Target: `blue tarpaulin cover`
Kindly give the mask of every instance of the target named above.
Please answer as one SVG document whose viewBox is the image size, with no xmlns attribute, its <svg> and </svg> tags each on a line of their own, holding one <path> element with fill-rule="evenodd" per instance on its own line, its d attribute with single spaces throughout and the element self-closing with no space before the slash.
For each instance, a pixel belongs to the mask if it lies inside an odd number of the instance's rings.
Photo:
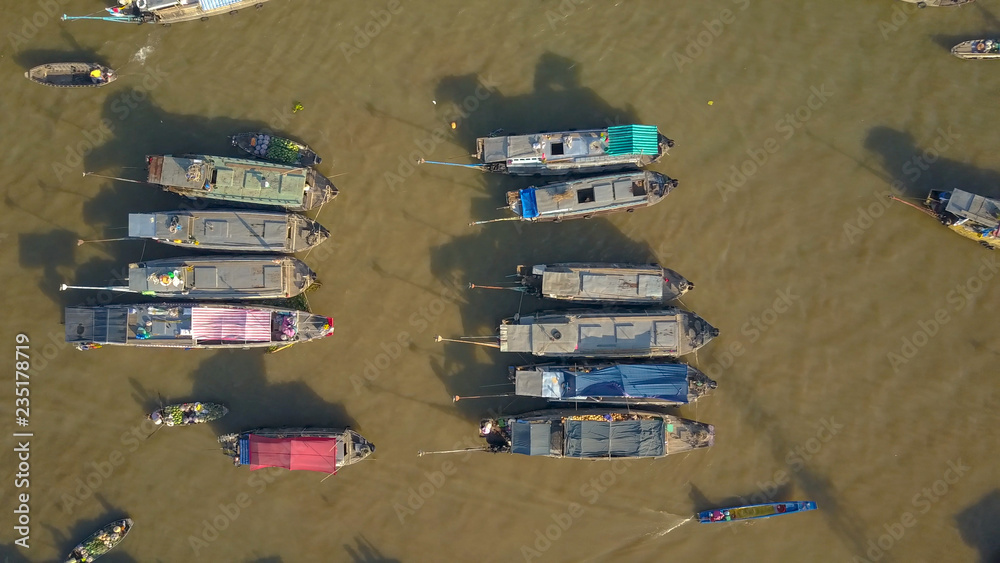
<svg viewBox="0 0 1000 563">
<path fill-rule="evenodd" d="M 238 443 L 238 447 L 240 458 L 240 465 L 250 465 L 250 455 L 249 438 L 248 434 L 243 436 L 239 437 Z"/>
<path fill-rule="evenodd" d="M 512 425 L 511 433 L 512 453 L 526 455 L 550 455 L 551 422 L 537 422 L 531 423 L 523 421 L 515 421 Z"/>
<path fill-rule="evenodd" d="M 682 403 L 688 403 L 688 367 L 683 364 L 661 364 L 639 365 L 622 364 L 586 373 L 566 374 L 566 390 L 563 397 L 630 397 L 657 398 Z"/>
<path fill-rule="evenodd" d="M 527 219 L 536 217 L 539 215 L 535 195 L 535 188 L 527 188 L 520 190 L 520 194 L 522 211 L 522 217 Z"/>
</svg>

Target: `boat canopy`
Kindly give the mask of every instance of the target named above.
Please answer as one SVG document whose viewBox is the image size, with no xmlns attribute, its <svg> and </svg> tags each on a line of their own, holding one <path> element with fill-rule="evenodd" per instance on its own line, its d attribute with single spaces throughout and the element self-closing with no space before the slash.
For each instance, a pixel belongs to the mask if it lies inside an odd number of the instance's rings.
<svg viewBox="0 0 1000 563">
<path fill-rule="evenodd" d="M 639 125 L 625 125 L 608 127 L 608 145 L 605 151 L 608 155 L 626 155 L 630 154 L 657 155 L 659 151 L 659 138 L 657 126 Z"/>
<path fill-rule="evenodd" d="M 528 219 L 534 218 L 539 216 L 539 213 L 536 200 L 535 188 L 528 188 L 520 190 L 522 217 Z"/>
<path fill-rule="evenodd" d="M 511 434 L 512 438 L 512 453 L 535 456 L 540 455 L 546 456 L 560 453 L 561 445 L 561 426 L 556 425 L 555 451 L 553 451 L 553 425 L 551 421 L 538 422 L 516 421 L 512 424 Z"/>
<path fill-rule="evenodd" d="M 216 307 L 210 308 L 194 307 L 191 311 L 191 336 L 196 341 L 228 341 L 251 342 L 269 342 L 271 338 L 271 313 L 265 310 L 220 308 Z"/>
<path fill-rule="evenodd" d="M 65 314 L 65 324 L 66 342 L 71 343 L 92 343 L 109 344 L 113 343 L 124 344 L 127 340 L 128 315 L 127 308 L 115 307 L 96 308 L 80 307 L 67 307 Z"/>
<path fill-rule="evenodd" d="M 665 425 L 663 419 L 641 419 L 618 421 L 569 420 L 564 421 L 566 437 L 565 456 L 570 457 L 652 457 L 664 455 L 665 446 Z"/>
<path fill-rule="evenodd" d="M 516 395 L 541 397 L 556 400 L 568 400 L 601 397 L 651 398 L 680 403 L 688 403 L 688 366 L 684 364 L 621 364 L 586 372 L 575 372 L 560 368 L 517 371 L 515 389 Z"/>
<path fill-rule="evenodd" d="M 249 465 L 251 470 L 273 467 L 277 467 L 293 470 L 317 471 L 331 474 L 336 473 L 337 468 L 346 456 L 346 443 L 334 437 L 302 437 L 268 438 L 250 434 L 239 437 L 240 464 Z"/>
<path fill-rule="evenodd" d="M 956 216 L 976 222 L 984 226 L 996 228 L 1000 225 L 1000 208 L 998 200 L 991 199 L 961 190 L 956 189 L 952 192 L 945 210 Z"/>
</svg>

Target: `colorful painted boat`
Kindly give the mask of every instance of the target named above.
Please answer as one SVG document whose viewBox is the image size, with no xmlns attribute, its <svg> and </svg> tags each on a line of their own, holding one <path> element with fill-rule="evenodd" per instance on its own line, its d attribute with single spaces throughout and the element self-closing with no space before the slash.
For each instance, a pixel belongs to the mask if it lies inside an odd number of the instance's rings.
<svg viewBox="0 0 1000 563">
<path fill-rule="evenodd" d="M 259 132 L 251 132 L 234 135 L 230 139 L 233 145 L 257 158 L 282 164 L 304 166 L 315 166 L 323 161 L 308 145 L 285 138 Z"/>
<path fill-rule="evenodd" d="M 962 190 L 956 189 L 951 191 L 931 190 L 923 205 L 944 225 L 961 236 L 974 240 L 989 249 L 1000 249 L 1000 200 L 986 197 Z"/>
<path fill-rule="evenodd" d="M 347 429 L 307 428 L 266 428 L 218 437 L 224 454 L 231 458 L 235 466 L 248 466 L 253 470 L 275 467 L 284 469 L 313 471 L 334 474 L 343 467 L 362 461 L 375 452 L 375 446 L 355 431 Z"/>
<path fill-rule="evenodd" d="M 700 523 L 710 523 L 749 520 L 803 512 L 817 509 L 816 503 L 811 501 L 794 501 L 790 502 L 769 503 L 703 511 L 697 515 Z"/>
<path fill-rule="evenodd" d="M 172 23 L 197 20 L 206 20 L 212 16 L 224 14 L 234 14 L 238 11 L 252 6 L 259 9 L 266 0 L 118 0 L 118 6 L 106 8 L 106 16 L 62 16 L 63 21 L 87 20 L 107 21 L 117 23 L 154 23 L 168 25 Z"/>
<path fill-rule="evenodd" d="M 95 63 L 49 63 L 34 67 L 25 73 L 25 77 L 36 83 L 48 86 L 63 88 L 100 87 L 115 81 L 118 77 L 117 73 L 111 68 Z"/>
<path fill-rule="evenodd" d="M 534 365 L 509 368 L 510 377 L 515 387 L 515 396 L 543 398 L 551 402 L 560 402 L 668 406 L 675 406 L 693 403 L 717 387 L 717 383 L 698 369 L 682 363 L 652 363 L 605 363 L 558 365 Z"/>
<path fill-rule="evenodd" d="M 967 59 L 996 59 L 1000 58 L 1000 39 L 978 39 L 963 42 L 956 45 L 951 49 L 951 53 L 958 58 Z"/>
<path fill-rule="evenodd" d="M 215 403 L 194 402 L 169 405 L 160 408 L 147 415 L 147 419 L 152 420 L 154 424 L 166 426 L 183 426 L 210 422 L 223 418 L 229 411 L 226 406 Z"/>
<path fill-rule="evenodd" d="M 108 345 L 139 347 L 194 349 L 211 348 L 248 349 L 258 347 L 284 347 L 329 336 L 334 333 L 333 318 L 302 311 L 270 307 L 201 303 L 158 303 L 138 305 L 113 305 L 94 307 L 67 307 L 65 311 L 65 325 L 66 341 L 81 350 L 90 350 Z"/>
<path fill-rule="evenodd" d="M 108 524 L 87 538 L 75 547 L 66 559 L 66 563 L 89 563 L 107 553 L 121 542 L 132 528 L 133 522 L 129 517 Z"/>
</svg>

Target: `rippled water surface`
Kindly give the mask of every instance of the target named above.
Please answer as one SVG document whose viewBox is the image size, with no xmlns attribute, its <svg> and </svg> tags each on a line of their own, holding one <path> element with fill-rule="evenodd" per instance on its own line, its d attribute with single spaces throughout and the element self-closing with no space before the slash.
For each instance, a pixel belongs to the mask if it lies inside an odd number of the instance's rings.
<svg viewBox="0 0 1000 563">
<path fill-rule="evenodd" d="M 12 495 L 4 495 L 2 549 L 11 561 L 56 559 L 102 523 L 129 514 L 136 528 L 107 561 L 665 561 L 978 561 L 998 551 L 998 521 L 997 268 L 996 257 L 916 211 L 885 198 L 895 181 L 902 197 L 921 198 L 932 188 L 960 188 L 1000 196 L 995 107 L 998 62 L 958 60 L 947 53 L 951 43 L 1000 32 L 1000 4 L 985 0 L 961 8 L 919 10 L 892 0 L 784 3 L 743 0 L 594 2 L 400 2 L 390 17 L 385 1 L 273 0 L 259 10 L 166 27 L 54 21 L 46 12 L 84 14 L 102 10 L 103 0 L 5 1 L 2 23 L 3 220 L 0 224 L 5 339 L 12 350 L 17 332 L 31 337 L 31 548 L 14 547 Z M 107 284 L 128 262 L 180 253 L 142 242 L 76 245 L 76 240 L 123 236 L 127 212 L 176 208 L 178 198 L 144 185 L 82 176 L 83 171 L 139 179 L 145 154 L 192 152 L 232 154 L 226 135 L 268 127 L 305 140 L 326 158 L 320 167 L 342 190 L 319 214 L 333 238 L 306 258 L 324 284 L 309 297 L 313 310 L 336 317 L 334 337 L 278 353 L 105 349 L 84 354 L 62 346 L 62 308 L 88 296 L 56 291 L 61 283 Z M 697 282 L 683 302 L 723 332 L 691 361 L 720 382 L 714 394 L 678 413 L 716 425 L 715 447 L 665 459 L 615 464 L 480 454 L 416 457 L 417 450 L 460 448 L 490 408 L 512 412 L 533 406 L 504 399 L 452 402 L 452 396 L 503 393 L 508 365 L 526 360 L 483 348 L 436 344 L 433 335 L 490 335 L 500 318 L 542 306 L 515 294 L 469 293 L 467 282 L 499 282 L 518 264 L 576 260 L 658 261 Z M 633 122 L 656 124 L 678 144 L 656 168 L 682 182 L 663 204 L 631 214 L 562 224 L 467 226 L 471 220 L 502 216 L 503 193 L 526 182 L 458 168 L 410 166 L 416 158 L 468 162 L 476 138 L 498 128 L 519 132 Z M 376 458 L 336 474 L 248 472 L 219 455 L 215 435 L 257 426 L 350 425 L 378 445 Z M 97 60 L 121 69 L 121 79 L 106 88 L 70 91 L 42 88 L 19 77 L 30 66 L 56 60 Z M 686 520 L 695 511 L 765 498 L 818 501 L 819 512 L 743 525 L 702 526 Z M 139 422 L 160 398 L 225 401 L 233 412 L 216 424 L 147 434 Z M 1 468 L 5 492 L 13 493 L 15 465 L 10 454 Z M 2 425 L 15 432 L 11 407 Z M 13 382 L 2 393 L 13 408 Z"/>
</svg>

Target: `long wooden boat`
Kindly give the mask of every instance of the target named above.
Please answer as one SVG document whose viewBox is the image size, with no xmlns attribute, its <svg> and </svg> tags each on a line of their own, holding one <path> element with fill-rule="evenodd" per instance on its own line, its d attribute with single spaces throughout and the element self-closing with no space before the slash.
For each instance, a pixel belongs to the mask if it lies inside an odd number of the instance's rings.
<svg viewBox="0 0 1000 563">
<path fill-rule="evenodd" d="M 528 266 L 517 266 L 514 285 L 490 285 L 470 284 L 470 288 L 499 289 L 520 291 L 536 297 L 582 303 L 650 304 L 660 304 L 676 299 L 694 288 L 694 284 L 676 272 L 656 264 L 577 263 L 557 263 Z"/>
<path fill-rule="evenodd" d="M 131 518 L 125 518 L 108 524 L 87 538 L 73 549 L 66 559 L 66 563 L 89 563 L 107 553 L 121 542 L 129 532 L 134 524 Z"/>
<path fill-rule="evenodd" d="M 905 2 L 917 4 L 919 8 L 930 7 L 955 7 L 973 2 L 975 0 L 902 0 Z"/>
<path fill-rule="evenodd" d="M 693 313 L 675 308 L 668 307 L 641 311 L 629 310 L 575 310 L 542 312 L 503 320 L 497 337 L 489 337 L 489 341 L 466 339 L 455 340 L 436 337 L 437 342 L 448 341 L 473 344 L 499 349 L 504 352 L 517 352 L 549 357 L 608 358 L 641 358 L 676 357 L 693 352 L 706 344 L 719 334 L 719 330 Z"/>
<path fill-rule="evenodd" d="M 235 135 L 229 138 L 233 145 L 257 158 L 282 164 L 301 166 L 314 166 L 322 162 L 322 158 L 317 155 L 309 146 L 289 139 L 260 132 L 250 132 Z"/>
<path fill-rule="evenodd" d="M 1000 39 L 978 39 L 963 42 L 956 45 L 951 49 L 951 53 L 958 58 L 967 59 L 996 59 L 1000 58 Z"/>
<path fill-rule="evenodd" d="M 64 88 L 101 87 L 115 81 L 119 77 L 113 69 L 97 63 L 77 62 L 67 62 L 65 63 L 49 63 L 33 67 L 25 73 L 25 77 L 33 82 L 48 86 Z"/>
<path fill-rule="evenodd" d="M 252 6 L 259 9 L 266 0 L 118 0 L 118 6 L 106 8 L 106 16 L 62 16 L 63 21 L 88 20 L 141 24 L 146 23 L 168 24 L 196 20 L 205 20 L 209 17 L 228 13 L 233 15 L 238 11 Z"/>
<path fill-rule="evenodd" d="M 589 218 L 612 213 L 629 212 L 658 203 L 678 185 L 678 181 L 656 172 L 639 171 L 635 172 L 590 177 L 507 192 L 507 207 L 514 213 L 515 217 L 477 221 L 473 225 L 502 221 L 519 220 L 534 222 L 557 222 L 570 219 Z"/>
<path fill-rule="evenodd" d="M 480 425 L 480 435 L 486 442 L 486 451 L 533 456 L 580 459 L 623 459 L 656 458 L 713 446 L 715 426 L 666 414 L 630 409 L 574 409 L 537 411 L 515 416 L 484 419 Z"/>
<path fill-rule="evenodd" d="M 216 304 L 190 304 L 161 303 L 145 305 L 112 305 L 96 307 L 67 307 L 65 311 L 66 341 L 81 350 L 95 349 L 106 345 L 165 348 L 245 349 L 255 347 L 282 347 L 331 336 L 334 331 L 332 318 L 301 311 L 271 307 Z"/>
<path fill-rule="evenodd" d="M 569 402 L 663 406 L 672 406 L 693 403 L 718 386 L 716 382 L 694 367 L 681 363 L 596 363 L 590 364 L 556 365 L 533 365 L 510 368 L 510 376 L 515 388 L 515 396 L 543 398 L 551 402 Z"/>
<path fill-rule="evenodd" d="M 169 191 L 192 198 L 215 200 L 233 203 L 277 207 L 290 211 L 304 211 L 316 208 L 334 198 L 338 192 L 337 188 L 326 178 L 310 167 L 298 167 L 247 159 L 202 155 L 153 155 L 147 156 L 148 182 Z"/>
<path fill-rule="evenodd" d="M 148 213 L 129 213 L 129 238 L 148 239 L 175 246 L 235 252 L 263 252 L 294 253 L 309 250 L 327 240 L 331 234 L 317 221 L 295 213 L 268 212 L 245 210 L 205 210 L 199 211 L 177 210 Z"/>
<path fill-rule="evenodd" d="M 147 419 L 152 420 L 154 424 L 166 426 L 184 426 L 211 422 L 222 418 L 230 411 L 223 404 L 195 402 L 169 405 L 160 408 L 147 415 Z"/>
<path fill-rule="evenodd" d="M 316 281 L 316 275 L 303 261 L 287 256 L 236 256 L 168 258 L 129 264 L 127 285 L 98 287 L 62 285 L 60 290 L 75 289 L 109 291 L 165 298 L 234 300 L 255 299 L 275 299 L 295 297 L 303 292 Z"/>
<path fill-rule="evenodd" d="M 559 175 L 606 172 L 641 168 L 658 162 L 675 143 L 661 134 L 656 126 L 638 125 L 622 125 L 597 129 L 486 137 L 477 139 L 476 158 L 480 160 L 480 167 L 486 171 L 514 175 Z"/>
<path fill-rule="evenodd" d="M 798 513 L 817 509 L 817 503 L 810 501 L 794 501 L 792 502 L 784 502 L 768 503 L 710 510 L 701 512 L 697 515 L 700 523 L 711 523 L 749 520 Z"/>
<path fill-rule="evenodd" d="M 311 428 L 265 428 L 218 437 L 224 453 L 231 458 L 235 466 L 249 466 L 251 470 L 275 467 L 291 470 L 305 470 L 334 474 L 341 468 L 360 462 L 375 452 L 375 446 L 355 431 L 347 429 Z"/>
<path fill-rule="evenodd" d="M 1000 200 L 981 196 L 962 190 L 955 189 L 951 191 L 932 190 L 923 204 L 946 226 L 963 237 L 971 239 L 990 249 L 1000 248 Z"/>
</svg>

